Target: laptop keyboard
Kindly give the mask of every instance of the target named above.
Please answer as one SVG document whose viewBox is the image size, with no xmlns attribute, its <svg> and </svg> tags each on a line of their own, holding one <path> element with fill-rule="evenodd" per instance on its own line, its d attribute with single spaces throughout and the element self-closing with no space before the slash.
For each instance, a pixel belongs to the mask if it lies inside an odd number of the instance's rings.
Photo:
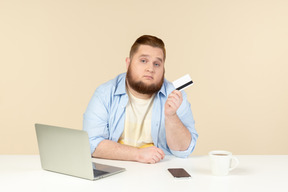
<svg viewBox="0 0 288 192">
<path fill-rule="evenodd" d="M 93 169 L 94 175 L 94 177 L 97 177 L 108 173 L 109 172 L 98 170 Z"/>
</svg>

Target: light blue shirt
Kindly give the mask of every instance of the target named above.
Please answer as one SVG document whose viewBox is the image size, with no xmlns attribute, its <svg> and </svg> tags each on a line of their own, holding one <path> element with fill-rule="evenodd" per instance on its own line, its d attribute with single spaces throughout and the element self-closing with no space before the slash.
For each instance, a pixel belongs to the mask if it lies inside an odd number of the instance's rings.
<svg viewBox="0 0 288 192">
<path fill-rule="evenodd" d="M 90 145 L 91 153 L 93 153 L 100 142 L 104 140 L 111 140 L 117 142 L 122 134 L 125 124 L 125 110 L 129 98 L 126 92 L 125 83 L 126 73 L 124 73 L 119 75 L 115 78 L 99 86 L 96 90 L 83 116 L 83 129 L 88 133 Z M 188 102 L 186 93 L 182 90 L 183 101 L 177 112 L 179 118 L 189 131 L 192 139 L 190 145 L 186 151 L 176 151 L 169 149 L 166 139 L 165 126 L 164 106 L 168 96 L 175 89 L 172 83 L 169 82 L 165 79 L 160 91 L 155 96 L 152 112 L 151 127 L 151 135 L 155 146 L 163 150 L 165 154 L 171 155 L 171 154 L 181 158 L 188 157 L 192 152 L 194 150 L 198 135 L 195 129 L 195 124 L 192 112 L 190 107 L 190 103 Z"/>
</svg>

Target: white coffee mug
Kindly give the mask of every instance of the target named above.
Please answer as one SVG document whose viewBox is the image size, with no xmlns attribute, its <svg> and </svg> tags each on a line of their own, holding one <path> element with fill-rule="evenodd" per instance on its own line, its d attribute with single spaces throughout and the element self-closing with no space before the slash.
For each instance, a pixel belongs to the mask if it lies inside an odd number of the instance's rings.
<svg viewBox="0 0 288 192">
<path fill-rule="evenodd" d="M 239 161 L 236 157 L 232 156 L 232 153 L 227 151 L 213 151 L 209 152 L 209 153 L 211 169 L 213 175 L 223 176 L 228 175 L 229 171 L 233 170 L 234 169 L 239 165 Z M 233 165 L 235 166 L 231 167 L 232 163 L 233 160 L 234 161 Z"/>
</svg>

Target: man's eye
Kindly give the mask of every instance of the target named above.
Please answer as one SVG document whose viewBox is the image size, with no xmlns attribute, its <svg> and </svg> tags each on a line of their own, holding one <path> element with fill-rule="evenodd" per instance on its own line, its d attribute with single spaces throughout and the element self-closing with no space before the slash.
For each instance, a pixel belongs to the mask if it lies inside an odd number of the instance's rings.
<svg viewBox="0 0 288 192">
<path fill-rule="evenodd" d="M 153 64 L 158 67 L 161 65 L 157 63 Z"/>
<path fill-rule="evenodd" d="M 141 61 L 142 63 L 146 63 L 146 60 L 145 59 L 141 59 Z"/>
</svg>

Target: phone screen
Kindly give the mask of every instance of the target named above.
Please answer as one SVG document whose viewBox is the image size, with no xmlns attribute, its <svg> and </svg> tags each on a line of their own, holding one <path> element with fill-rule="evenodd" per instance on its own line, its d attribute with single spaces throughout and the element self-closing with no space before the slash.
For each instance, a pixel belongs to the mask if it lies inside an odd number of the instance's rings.
<svg viewBox="0 0 288 192">
<path fill-rule="evenodd" d="M 189 173 L 185 170 L 182 168 L 169 168 L 168 171 L 176 178 L 187 178 L 191 177 Z"/>
</svg>

